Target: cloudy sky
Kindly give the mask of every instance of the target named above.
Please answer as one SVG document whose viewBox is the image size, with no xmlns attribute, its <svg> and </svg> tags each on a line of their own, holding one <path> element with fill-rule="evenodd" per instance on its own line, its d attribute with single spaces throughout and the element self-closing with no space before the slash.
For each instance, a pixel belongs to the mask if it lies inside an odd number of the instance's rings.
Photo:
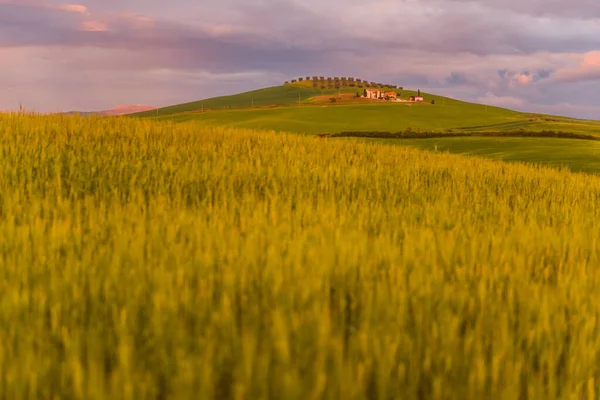
<svg viewBox="0 0 600 400">
<path fill-rule="evenodd" d="M 384 81 L 466 100 L 524 110 L 600 119 L 600 6 L 597 0 L 253 0 L 80 0 L 77 4 L 51 0 L 0 0 L 0 109 L 17 109 L 20 101 L 28 109 L 39 111 L 98 110 L 124 104 L 145 104 L 162 106 L 274 85 L 298 76 L 315 75 L 354 76 L 369 80 Z"/>
</svg>

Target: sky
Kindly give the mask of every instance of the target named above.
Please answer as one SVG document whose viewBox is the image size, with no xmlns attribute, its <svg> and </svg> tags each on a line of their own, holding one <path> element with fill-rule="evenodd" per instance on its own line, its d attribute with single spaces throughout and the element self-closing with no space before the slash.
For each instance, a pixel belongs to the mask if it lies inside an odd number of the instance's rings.
<svg viewBox="0 0 600 400">
<path fill-rule="evenodd" d="M 600 4 L 595 0 L 253 0 L 80 0 L 77 4 L 48 0 L 0 0 L 0 110 L 18 109 L 20 102 L 26 109 L 40 112 L 101 110 L 124 104 L 169 105 L 276 85 L 300 76 L 349 76 L 395 84 L 460 99 L 526 111 L 600 119 Z"/>
</svg>

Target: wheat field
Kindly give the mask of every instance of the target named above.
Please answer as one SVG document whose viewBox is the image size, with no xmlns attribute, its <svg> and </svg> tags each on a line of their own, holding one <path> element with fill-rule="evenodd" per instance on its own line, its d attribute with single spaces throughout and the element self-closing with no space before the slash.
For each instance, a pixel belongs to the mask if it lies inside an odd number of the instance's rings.
<svg viewBox="0 0 600 400">
<path fill-rule="evenodd" d="M 0 114 L 0 399 L 595 399 L 600 395 L 600 177 L 552 169 L 427 152 L 404 147 L 123 118 L 72 117 Z"/>
</svg>

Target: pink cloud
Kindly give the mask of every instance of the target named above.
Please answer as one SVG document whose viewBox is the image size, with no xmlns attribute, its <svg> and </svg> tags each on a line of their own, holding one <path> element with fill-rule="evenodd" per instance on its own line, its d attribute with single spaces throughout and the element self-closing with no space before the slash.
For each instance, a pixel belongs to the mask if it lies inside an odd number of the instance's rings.
<svg viewBox="0 0 600 400">
<path fill-rule="evenodd" d="M 210 35 L 216 37 L 223 36 L 227 36 L 237 34 L 242 32 L 242 29 L 238 26 L 227 24 L 214 24 L 212 25 L 208 25 L 204 26 L 204 31 Z"/>
<path fill-rule="evenodd" d="M 579 65 L 575 67 L 568 67 L 557 70 L 555 75 L 554 80 L 558 82 L 568 82 L 587 81 L 600 80 L 600 51 L 590 51 L 579 56 Z"/>
<path fill-rule="evenodd" d="M 517 74 L 512 78 L 511 82 L 511 86 L 518 85 L 528 85 L 532 83 L 533 81 L 533 77 L 532 75 L 524 74 Z"/>
<path fill-rule="evenodd" d="M 77 4 L 62 4 L 52 7 L 53 8 L 68 12 L 72 12 L 82 14 L 89 14 L 88 8 L 85 6 Z"/>
<path fill-rule="evenodd" d="M 148 29 L 155 27 L 156 21 L 152 18 L 132 13 L 120 13 L 110 17 L 112 21 L 120 21 L 124 25 L 137 30 Z"/>
<path fill-rule="evenodd" d="M 77 13 L 84 14 L 88 14 L 88 9 L 86 6 L 78 4 L 60 4 L 50 5 L 46 4 L 42 1 L 38 0 L 0 0 L 0 4 L 12 4 L 30 7 L 40 9 L 51 9 Z"/>
<path fill-rule="evenodd" d="M 509 96 L 499 96 L 491 92 L 489 92 L 484 96 L 479 97 L 475 100 L 480 103 L 495 106 L 509 108 L 514 108 L 518 109 L 523 107 L 527 104 L 526 101 L 520 98 Z"/>
<path fill-rule="evenodd" d="M 152 18 L 135 13 L 127 12 L 107 12 L 105 11 L 93 12 L 85 5 L 74 3 L 47 4 L 44 0 L 0 0 L 0 4 L 17 5 L 25 7 L 33 12 L 43 12 L 43 10 L 72 14 L 73 18 L 69 19 L 73 23 L 72 27 L 78 31 L 99 32 L 108 31 L 112 27 L 115 31 L 131 29 L 136 30 L 152 29 L 156 25 L 156 21 Z"/>
<path fill-rule="evenodd" d="M 79 30 L 91 32 L 99 32 L 108 31 L 108 26 L 106 23 L 99 21 L 84 21 L 79 24 Z"/>
<path fill-rule="evenodd" d="M 528 72 L 516 72 L 506 70 L 502 72 L 502 78 L 507 82 L 509 87 L 512 88 L 520 86 L 524 86 L 532 84 L 534 81 L 534 75 Z"/>
<path fill-rule="evenodd" d="M 591 52 L 585 53 L 583 58 L 582 65 L 588 67 L 588 66 L 595 67 L 600 67 L 600 51 L 593 51 Z"/>
</svg>

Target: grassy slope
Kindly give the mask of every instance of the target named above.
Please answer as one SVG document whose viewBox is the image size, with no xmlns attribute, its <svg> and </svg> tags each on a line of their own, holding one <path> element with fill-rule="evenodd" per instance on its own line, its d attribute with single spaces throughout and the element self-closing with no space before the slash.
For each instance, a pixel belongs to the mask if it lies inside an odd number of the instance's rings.
<svg viewBox="0 0 600 400">
<path fill-rule="evenodd" d="M 599 369 L 600 261 L 600 177 L 449 155 L 428 153 L 409 148 L 257 132 L 200 128 L 195 124 L 161 124 L 135 119 L 0 116 L 0 344 L 0 392 L 6 399 L 146 399 L 482 399 L 530 399 L 597 398 Z"/>
<path fill-rule="evenodd" d="M 339 91 L 314 89 L 308 83 L 297 84 L 268 88 L 241 94 L 204 100 L 160 109 L 157 118 L 155 111 L 135 115 L 182 122 L 192 121 L 243 128 L 263 129 L 301 133 L 333 133 L 350 130 L 371 131 L 398 131 L 410 127 L 416 130 L 443 131 L 450 129 L 470 131 L 493 130 L 512 130 L 523 129 L 531 131 L 552 130 L 595 134 L 600 132 L 600 121 L 588 121 L 569 118 L 522 113 L 501 108 L 465 102 L 424 93 L 427 103 L 434 99 L 436 104 L 391 104 L 387 103 L 355 104 L 343 104 L 315 103 L 313 98 L 322 94 L 335 95 Z M 403 99 L 415 94 L 415 91 L 402 90 Z M 342 89 L 341 93 L 355 93 L 359 88 Z M 253 99 L 256 108 L 250 108 Z M 299 94 L 302 106 L 298 106 Z M 202 106 L 206 112 L 201 114 Z"/>
<path fill-rule="evenodd" d="M 441 131 L 451 128 L 458 128 L 466 124 L 477 125 L 510 121 L 518 121 L 522 119 L 517 113 L 508 110 L 488 108 L 487 113 L 485 107 L 473 105 L 462 106 L 442 105 L 366 104 L 364 105 L 330 106 L 316 106 L 290 107 L 256 110 L 238 110 L 227 112 L 211 112 L 200 114 L 182 114 L 164 117 L 166 119 L 184 122 L 191 120 L 235 127 L 257 129 L 268 129 L 298 133 L 314 134 L 319 133 L 332 133 L 351 130 L 370 131 L 394 131 L 403 130 L 409 126 L 415 129 Z"/>
<path fill-rule="evenodd" d="M 217 97 L 168 107 L 160 108 L 158 114 L 161 116 L 171 115 L 186 112 L 197 112 L 201 110 L 220 110 L 232 108 L 250 108 L 253 103 L 255 107 L 282 106 L 297 105 L 300 97 L 300 102 L 304 102 L 308 99 L 318 95 L 330 93 L 338 93 L 338 90 L 323 90 L 317 89 L 304 85 L 286 85 L 282 86 L 266 88 L 234 95 Z M 157 110 L 135 114 L 137 116 L 157 116 Z M 359 89 L 342 89 L 341 93 L 350 93 L 355 92 Z"/>
<path fill-rule="evenodd" d="M 489 138 L 474 137 L 470 138 L 444 138 L 408 140 L 399 139 L 383 140 L 377 139 L 376 142 L 413 147 L 433 151 L 479 156 L 504 161 L 513 161 L 548 165 L 556 167 L 567 167 L 570 171 L 600 174 L 600 142 L 593 142 L 580 140 L 537 138 Z"/>
</svg>

